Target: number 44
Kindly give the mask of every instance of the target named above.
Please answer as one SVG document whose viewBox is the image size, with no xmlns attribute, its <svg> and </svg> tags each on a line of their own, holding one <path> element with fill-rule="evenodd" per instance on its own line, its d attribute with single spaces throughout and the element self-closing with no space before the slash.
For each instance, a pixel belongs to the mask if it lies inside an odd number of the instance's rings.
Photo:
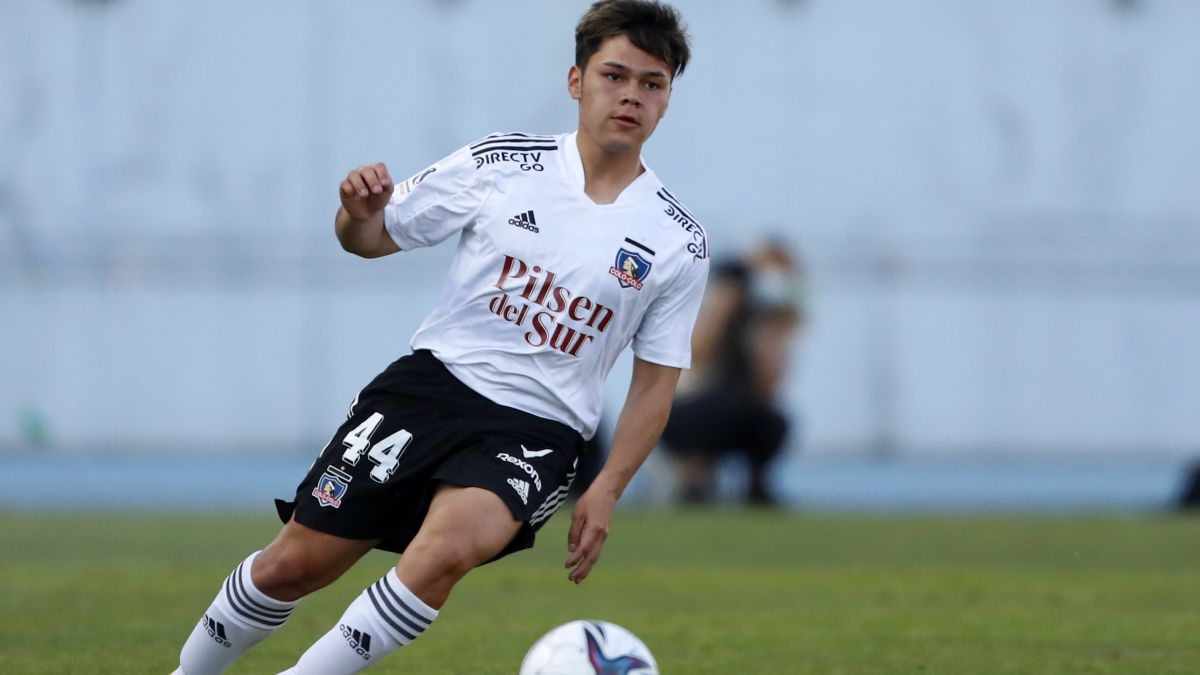
<svg viewBox="0 0 1200 675">
<path fill-rule="evenodd" d="M 371 470 L 370 477 L 377 482 L 384 483 L 393 475 L 405 450 L 414 438 L 407 430 L 401 429 L 372 446 L 371 437 L 385 418 L 381 413 L 373 413 L 361 424 L 345 436 L 342 442 L 347 448 L 342 457 L 343 461 L 353 466 L 357 464 L 364 452 L 377 466 Z"/>
</svg>

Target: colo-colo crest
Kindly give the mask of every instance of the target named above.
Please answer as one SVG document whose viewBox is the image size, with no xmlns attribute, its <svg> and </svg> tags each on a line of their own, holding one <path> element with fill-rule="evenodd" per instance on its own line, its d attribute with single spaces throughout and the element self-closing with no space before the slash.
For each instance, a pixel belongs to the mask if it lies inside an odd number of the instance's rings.
<svg viewBox="0 0 1200 675">
<path fill-rule="evenodd" d="M 614 266 L 608 272 L 618 280 L 622 288 L 632 287 L 640 291 L 644 281 L 651 269 L 652 263 L 638 253 L 622 248 L 617 253 Z"/>
</svg>

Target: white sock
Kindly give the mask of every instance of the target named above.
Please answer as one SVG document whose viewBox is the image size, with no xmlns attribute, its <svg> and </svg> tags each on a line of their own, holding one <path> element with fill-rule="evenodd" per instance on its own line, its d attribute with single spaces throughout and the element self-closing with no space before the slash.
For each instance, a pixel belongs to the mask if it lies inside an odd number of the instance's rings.
<svg viewBox="0 0 1200 675">
<path fill-rule="evenodd" d="M 268 597 L 255 587 L 251 579 L 252 563 L 259 552 L 255 552 L 243 561 L 226 579 L 222 588 L 187 640 L 181 651 L 179 672 L 185 675 L 215 675 L 224 671 L 239 657 L 253 646 L 278 630 L 287 619 L 298 602 L 284 602 Z"/>
<path fill-rule="evenodd" d="M 359 672 L 417 638 L 438 615 L 438 611 L 428 606 L 404 586 L 393 569 L 354 600 L 332 629 L 320 638 L 304 653 L 293 668 L 284 672 L 297 675 L 348 675 Z"/>
</svg>

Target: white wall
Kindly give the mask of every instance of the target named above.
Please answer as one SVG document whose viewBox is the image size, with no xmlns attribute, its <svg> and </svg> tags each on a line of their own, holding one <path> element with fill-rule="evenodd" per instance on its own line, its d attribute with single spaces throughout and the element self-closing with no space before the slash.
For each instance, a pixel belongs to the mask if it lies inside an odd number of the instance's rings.
<svg viewBox="0 0 1200 675">
<path fill-rule="evenodd" d="M 718 256 L 767 231 L 783 231 L 805 250 L 812 276 L 813 322 L 790 382 L 789 403 L 804 414 L 808 452 L 1184 454 L 1200 446 L 1200 196 L 1200 44 L 1194 38 L 1200 6 L 1187 0 L 1155 0 L 1126 11 L 1104 0 L 1015 3 L 998 0 L 811 0 L 679 3 L 693 28 L 695 55 L 646 159 L 705 222 Z M 0 3 L 0 448 L 20 448 L 43 426 L 52 444 L 69 449 L 228 450 L 244 447 L 308 451 L 323 442 L 358 387 L 398 354 L 434 297 L 450 247 L 372 262 L 349 259 L 330 236 L 336 184 L 352 166 L 381 158 L 403 176 L 493 130 L 566 131 L 575 117 L 563 83 L 572 55 L 571 28 L 587 2 L 375 1 L 346 6 L 321 2 L 114 2 Z M 618 406 L 628 366 L 622 363 L 609 390 Z"/>
</svg>

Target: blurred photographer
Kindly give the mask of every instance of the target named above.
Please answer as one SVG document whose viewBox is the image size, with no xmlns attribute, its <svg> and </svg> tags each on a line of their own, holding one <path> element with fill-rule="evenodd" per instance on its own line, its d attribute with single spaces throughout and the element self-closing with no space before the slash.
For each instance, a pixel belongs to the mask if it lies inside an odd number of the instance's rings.
<svg viewBox="0 0 1200 675">
<path fill-rule="evenodd" d="M 778 502 L 768 480 L 771 462 L 782 450 L 791 424 L 776 402 L 797 333 L 806 321 L 802 265 L 784 244 L 774 239 L 757 246 L 740 258 L 715 265 L 692 338 L 693 365 L 681 381 L 672 412 L 662 438 L 663 446 L 675 461 L 681 501 L 691 504 L 712 502 L 716 495 L 715 469 L 720 459 L 729 454 L 743 454 L 749 469 L 748 483 L 741 493 L 748 504 L 771 506 Z"/>
</svg>

